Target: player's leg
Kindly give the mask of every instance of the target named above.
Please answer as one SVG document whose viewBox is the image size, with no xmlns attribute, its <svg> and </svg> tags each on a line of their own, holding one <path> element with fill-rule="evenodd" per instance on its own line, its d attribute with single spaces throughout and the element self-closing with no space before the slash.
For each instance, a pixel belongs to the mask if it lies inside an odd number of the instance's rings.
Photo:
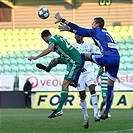
<svg viewBox="0 0 133 133">
<path fill-rule="evenodd" d="M 111 112 L 111 108 L 113 101 L 114 100 L 112 100 L 110 108 L 108 113 L 108 117 L 111 117 L 111 113 L 109 112 Z M 114 99 L 114 94 L 113 97 Z"/>
<path fill-rule="evenodd" d="M 93 72 L 89 72 L 87 73 L 82 73 L 85 75 L 84 80 L 85 83 L 88 88 L 89 88 L 91 96 L 91 101 L 94 111 L 94 121 L 97 122 L 95 121 L 100 121 L 99 117 L 98 116 L 98 103 L 97 105 L 98 101 L 95 89 L 96 84 L 95 73 Z"/>
<path fill-rule="evenodd" d="M 51 60 L 48 66 L 42 65 L 44 64 L 38 63 L 37 62 L 36 67 L 47 72 L 51 72 L 49 71 L 58 64 L 58 62 L 57 58 L 55 58 Z"/>
<path fill-rule="evenodd" d="M 53 58 L 49 64 L 47 65 L 49 66 L 46 66 L 42 64 L 38 63 L 36 64 L 37 68 L 41 69 L 47 72 L 50 72 L 52 68 L 57 66 L 59 64 L 66 64 L 66 62 L 60 57 L 56 58 Z"/>
<path fill-rule="evenodd" d="M 84 127 L 86 130 L 89 126 L 89 121 L 88 123 L 89 117 L 87 110 L 86 96 L 86 94 L 85 90 L 83 91 L 79 91 L 80 101 L 80 105 L 82 109 L 82 111 L 84 118 Z"/>
<path fill-rule="evenodd" d="M 101 102 L 100 109 L 98 113 L 99 118 L 101 116 L 101 112 L 102 112 L 104 105 L 105 107 L 107 95 L 107 90 L 105 90 L 101 89 L 102 97 L 103 101 Z"/>
<path fill-rule="evenodd" d="M 84 77 L 86 77 L 82 74 L 81 73 L 79 80 L 78 86 L 77 89 L 79 92 L 80 101 L 80 105 L 82 109 L 82 111 L 84 118 L 84 127 L 86 130 L 89 126 L 89 116 L 87 110 L 86 95 L 86 89 L 85 91 L 86 86 L 84 81 Z"/>
<path fill-rule="evenodd" d="M 108 118 L 108 113 L 112 103 L 113 99 L 113 92 L 115 79 L 117 78 L 117 74 L 119 67 L 119 61 L 120 61 L 119 57 L 115 57 L 114 61 L 112 58 L 112 62 L 113 62 L 115 63 L 111 65 L 114 65 L 110 67 L 105 67 L 105 70 L 107 74 L 108 78 L 108 89 L 106 90 L 108 90 L 106 102 L 106 108 L 103 114 L 100 118 L 100 119 L 104 119 Z"/>
<path fill-rule="evenodd" d="M 94 120 L 95 122 L 100 121 L 99 117 L 98 116 L 98 106 L 97 102 L 98 104 L 98 99 L 95 91 L 95 87 L 96 85 L 95 84 L 91 84 L 90 86 L 89 84 L 89 87 L 91 95 L 91 100 L 94 111 Z"/>
<path fill-rule="evenodd" d="M 52 118 L 63 115 L 62 108 L 66 100 L 67 100 L 69 87 L 68 88 L 69 85 L 73 80 L 77 73 L 80 68 L 81 64 L 77 63 L 79 64 L 74 63 L 76 64 L 68 62 L 67 65 L 67 72 L 69 72 L 65 75 L 64 80 L 62 86 L 62 91 L 61 91 L 59 104 L 56 110 L 54 110 L 54 112 L 48 116 L 48 118 Z"/>
<path fill-rule="evenodd" d="M 84 67 L 85 59 L 85 55 L 83 54 L 81 54 L 82 64 L 76 75 L 74 79 L 70 84 L 70 86 L 72 86 L 76 88 L 78 86 L 78 82 L 80 75 L 82 71 L 83 65 Z"/>
<path fill-rule="evenodd" d="M 97 54 L 93 53 L 91 54 L 85 54 L 85 59 L 90 61 L 90 60 L 95 63 L 101 66 L 105 66 L 105 72 L 107 72 L 107 76 L 109 77 L 108 84 L 108 93 L 106 103 L 106 108 L 104 112 L 101 116 L 100 119 L 104 119 L 104 121 L 107 117 L 108 119 L 108 112 L 112 102 L 113 94 L 114 83 L 116 76 L 117 78 L 117 73 L 119 68 L 120 58 L 119 56 L 107 55 Z"/>
<path fill-rule="evenodd" d="M 62 116 L 63 114 L 62 108 L 64 104 L 67 99 L 68 95 L 68 87 L 70 83 L 69 81 L 65 80 L 64 79 L 62 86 L 62 90 L 60 94 L 60 99 L 59 104 L 56 110 L 54 110 L 54 112 L 47 117 L 49 118 L 53 118 L 58 116 Z"/>
</svg>

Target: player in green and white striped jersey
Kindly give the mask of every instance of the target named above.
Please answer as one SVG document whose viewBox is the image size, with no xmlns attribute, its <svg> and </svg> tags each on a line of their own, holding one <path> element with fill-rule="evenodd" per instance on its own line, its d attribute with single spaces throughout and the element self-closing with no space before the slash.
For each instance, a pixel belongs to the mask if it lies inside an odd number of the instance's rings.
<svg viewBox="0 0 133 133">
<path fill-rule="evenodd" d="M 102 67 L 101 66 L 99 70 L 96 78 L 98 85 L 101 85 L 101 92 L 103 100 L 101 103 L 99 112 L 98 113 L 99 118 L 101 115 L 102 114 L 100 114 L 103 109 L 103 107 L 104 107 L 106 103 L 107 93 L 108 79 L 108 77 L 106 73 L 104 72 L 104 68 Z M 109 109 L 108 117 L 111 117 L 110 112 L 110 111 Z M 100 83 L 99 78 L 100 76 L 101 81 Z"/>
</svg>

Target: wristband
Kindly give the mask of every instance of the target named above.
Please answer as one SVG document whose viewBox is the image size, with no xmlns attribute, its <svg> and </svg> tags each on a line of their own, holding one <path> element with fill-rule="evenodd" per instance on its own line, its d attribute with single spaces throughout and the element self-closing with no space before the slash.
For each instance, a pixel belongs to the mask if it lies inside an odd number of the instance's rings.
<svg viewBox="0 0 133 133">
<path fill-rule="evenodd" d="M 63 24 L 66 20 L 67 19 L 62 19 L 61 21 Z"/>
</svg>

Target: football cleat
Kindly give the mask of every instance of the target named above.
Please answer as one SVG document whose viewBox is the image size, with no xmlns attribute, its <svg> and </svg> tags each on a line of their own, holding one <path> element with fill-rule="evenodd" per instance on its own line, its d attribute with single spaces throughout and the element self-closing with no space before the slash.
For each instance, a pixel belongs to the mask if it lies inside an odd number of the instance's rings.
<svg viewBox="0 0 133 133">
<path fill-rule="evenodd" d="M 94 119 L 95 122 L 100 122 L 100 119 L 97 114 L 96 116 L 95 114 Z"/>
<path fill-rule="evenodd" d="M 84 119 L 84 128 L 87 129 L 88 129 L 89 125 L 89 117 L 87 115 Z"/>
<path fill-rule="evenodd" d="M 104 120 L 108 118 L 108 114 L 103 113 L 100 117 L 100 119 Z"/>
<path fill-rule="evenodd" d="M 46 70 L 46 66 L 39 63 L 38 64 L 37 62 L 36 67 L 47 72 L 50 72 Z"/>
<path fill-rule="evenodd" d="M 112 117 L 111 116 L 110 112 L 109 114 L 108 112 L 108 118 Z"/>
<path fill-rule="evenodd" d="M 63 115 L 63 111 L 62 110 L 60 111 L 54 110 L 53 113 L 48 116 L 48 118 L 53 118 L 58 116 L 62 116 Z"/>
</svg>

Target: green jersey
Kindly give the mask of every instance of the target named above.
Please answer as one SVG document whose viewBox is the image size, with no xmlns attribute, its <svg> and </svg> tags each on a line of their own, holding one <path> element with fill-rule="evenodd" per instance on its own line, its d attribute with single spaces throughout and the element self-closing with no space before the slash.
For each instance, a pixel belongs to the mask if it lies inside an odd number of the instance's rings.
<svg viewBox="0 0 133 133">
<path fill-rule="evenodd" d="M 58 61 L 62 63 L 62 64 L 66 64 L 67 66 L 66 70 L 68 71 L 66 73 L 64 79 L 70 81 L 68 82 L 72 82 L 75 77 L 77 74 L 82 65 L 82 61 L 80 53 L 71 45 L 70 44 L 66 39 L 61 36 L 57 35 L 53 35 L 55 36 L 51 36 L 51 38 L 49 40 L 48 44 L 51 45 L 49 44 L 54 44 L 54 51 L 55 51 L 61 56 L 58 59 Z"/>
<path fill-rule="evenodd" d="M 82 63 L 81 56 L 79 52 L 64 38 L 62 36 L 55 34 L 57 35 L 51 36 L 51 37 L 48 43 L 50 46 L 50 44 L 54 44 L 55 45 L 54 47 L 54 51 L 58 53 L 60 56 L 60 57 L 65 59 L 66 60 L 71 62 L 73 60 L 79 63 Z"/>
</svg>

